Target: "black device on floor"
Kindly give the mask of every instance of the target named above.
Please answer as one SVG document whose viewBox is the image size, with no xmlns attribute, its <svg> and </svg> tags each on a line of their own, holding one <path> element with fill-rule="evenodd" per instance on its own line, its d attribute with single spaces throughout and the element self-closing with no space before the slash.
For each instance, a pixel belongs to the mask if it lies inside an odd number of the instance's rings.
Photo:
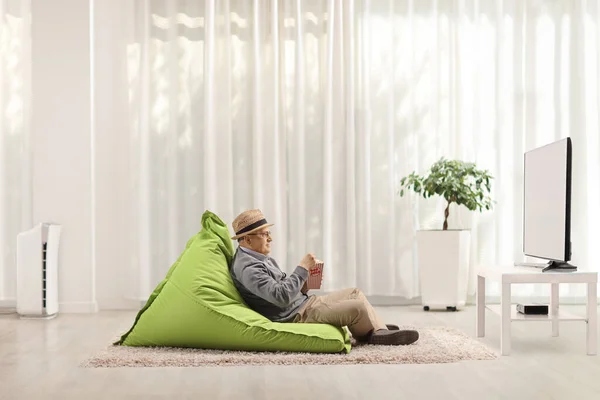
<svg viewBox="0 0 600 400">
<path fill-rule="evenodd" d="M 540 304 L 517 304 L 516 308 L 518 312 L 523 314 L 530 315 L 548 315 L 548 309 L 549 309 L 548 305 Z"/>
</svg>

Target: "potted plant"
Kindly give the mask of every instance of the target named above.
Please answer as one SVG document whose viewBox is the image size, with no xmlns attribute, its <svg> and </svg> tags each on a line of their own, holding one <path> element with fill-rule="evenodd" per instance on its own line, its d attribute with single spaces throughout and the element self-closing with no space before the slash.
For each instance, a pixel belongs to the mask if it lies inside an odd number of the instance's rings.
<svg viewBox="0 0 600 400">
<path fill-rule="evenodd" d="M 472 211 L 491 210 L 493 202 L 490 195 L 492 177 L 487 170 L 479 170 L 475 164 L 456 160 L 448 160 L 443 157 L 432 165 L 429 172 L 422 177 L 414 172 L 400 180 L 401 189 L 399 195 L 403 196 L 408 189 L 427 199 L 436 195 L 443 197 L 447 203 L 444 212 L 444 222 L 441 230 L 417 230 L 418 261 L 422 300 L 425 312 L 431 308 L 443 308 L 454 311 L 464 306 L 466 302 L 469 273 L 470 230 L 448 229 L 448 220 L 451 204 L 461 205 Z"/>
</svg>

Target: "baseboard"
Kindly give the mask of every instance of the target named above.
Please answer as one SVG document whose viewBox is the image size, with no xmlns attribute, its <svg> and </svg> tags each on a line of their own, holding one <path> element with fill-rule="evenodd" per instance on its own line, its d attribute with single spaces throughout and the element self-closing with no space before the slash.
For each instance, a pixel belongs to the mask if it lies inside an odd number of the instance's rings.
<svg viewBox="0 0 600 400">
<path fill-rule="evenodd" d="M 97 302 L 63 302 L 59 304 L 59 313 L 98 313 L 98 307 Z"/>
<path fill-rule="evenodd" d="M 401 306 L 422 305 L 421 296 L 409 299 L 398 296 L 366 296 L 370 303 L 375 306 Z M 511 300 L 512 304 L 521 303 L 525 304 L 532 303 L 536 303 L 549 304 L 549 296 L 512 296 Z M 560 304 L 565 305 L 587 305 L 587 296 L 562 296 L 559 300 Z M 500 304 L 500 296 L 486 296 L 486 304 Z M 475 295 L 467 296 L 467 305 L 475 306 L 476 302 Z M 600 298 L 598 298 L 598 304 L 600 304 Z M 317 293 L 321 295 L 326 293 Z"/>
<path fill-rule="evenodd" d="M 14 299 L 0 299 L 0 316 L 13 314 L 16 313 L 16 300 Z"/>
<path fill-rule="evenodd" d="M 421 298 L 419 297 L 408 299 L 403 297 L 397 296 L 366 296 L 368 300 L 372 305 L 377 306 L 402 306 L 417 305 L 421 305 Z"/>
<path fill-rule="evenodd" d="M 94 313 L 98 312 L 98 306 L 96 302 L 65 302 L 63 303 L 59 303 L 59 313 Z M 0 313 L 16 312 L 16 300 L 4 300 L 0 300 Z"/>
<path fill-rule="evenodd" d="M 98 304 L 99 310 L 106 311 L 119 311 L 134 310 L 138 311 L 146 304 L 147 300 L 123 299 L 106 299 L 104 300 L 98 300 Z"/>
<path fill-rule="evenodd" d="M 94 313 L 99 310 L 106 311 L 112 310 L 121 311 L 139 310 L 146 304 L 146 300 L 124 299 L 108 299 L 95 302 L 78 302 L 60 303 L 60 313 Z M 410 299 L 398 296 L 366 296 L 373 306 L 409 306 L 422 305 L 420 296 Z M 549 303 L 549 298 L 542 296 L 513 296 L 511 300 L 513 304 L 520 303 L 540 303 L 545 304 Z M 587 302 L 587 297 L 583 296 L 564 296 L 560 298 L 560 304 L 569 305 L 585 305 Z M 500 304 L 500 296 L 486 296 L 486 304 Z M 0 300 L 0 309 L 14 307 L 14 304 L 7 301 Z M 475 296 L 468 296 L 467 301 L 467 305 L 475 306 Z M 320 291 L 314 291 L 313 294 L 318 295 L 323 295 L 327 293 Z"/>
<path fill-rule="evenodd" d="M 521 303 L 526 304 L 534 303 L 549 304 L 550 302 L 549 296 L 511 296 L 511 304 Z M 559 299 L 559 304 L 564 305 L 587 305 L 587 296 L 561 296 Z M 486 296 L 486 304 L 500 304 L 501 300 L 500 296 Z M 600 297 L 597 302 L 597 304 L 600 304 Z M 472 304 L 474 305 L 475 301 L 473 300 Z"/>
<path fill-rule="evenodd" d="M 10 299 L 0 299 L 0 309 L 11 308 L 16 308 L 16 299 L 12 299 L 8 298 Z"/>
</svg>

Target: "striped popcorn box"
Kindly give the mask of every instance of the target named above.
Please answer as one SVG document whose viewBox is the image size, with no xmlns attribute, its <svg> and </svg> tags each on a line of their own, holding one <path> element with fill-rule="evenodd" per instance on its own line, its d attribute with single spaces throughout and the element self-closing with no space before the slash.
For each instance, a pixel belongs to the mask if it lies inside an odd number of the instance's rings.
<svg viewBox="0 0 600 400">
<path fill-rule="evenodd" d="M 314 267 L 309 270 L 309 277 L 307 281 L 307 287 L 310 291 L 310 289 L 320 289 L 321 285 L 323 267 L 324 263 L 322 262 L 317 262 Z"/>
</svg>

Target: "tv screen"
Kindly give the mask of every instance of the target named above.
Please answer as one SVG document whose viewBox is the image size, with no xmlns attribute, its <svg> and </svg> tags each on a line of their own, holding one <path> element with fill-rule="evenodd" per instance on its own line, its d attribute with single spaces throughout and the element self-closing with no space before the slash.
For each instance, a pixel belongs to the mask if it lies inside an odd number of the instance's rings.
<svg viewBox="0 0 600 400">
<path fill-rule="evenodd" d="M 545 259 L 565 262 L 570 260 L 571 254 L 570 228 L 571 188 L 571 138 L 566 138 L 532 150 L 525 153 L 524 158 L 524 181 L 523 250 L 525 255 Z"/>
</svg>

